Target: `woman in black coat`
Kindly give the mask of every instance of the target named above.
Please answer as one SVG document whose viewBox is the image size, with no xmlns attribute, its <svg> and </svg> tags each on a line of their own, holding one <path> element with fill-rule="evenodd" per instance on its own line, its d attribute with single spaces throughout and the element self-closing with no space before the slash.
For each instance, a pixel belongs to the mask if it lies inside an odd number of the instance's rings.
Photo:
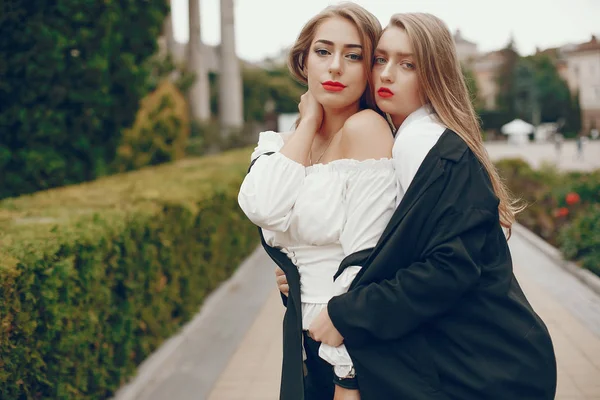
<svg viewBox="0 0 600 400">
<path fill-rule="evenodd" d="M 347 293 L 331 298 L 327 308 L 312 323 L 308 332 L 313 339 L 334 346 L 344 342 L 353 361 L 362 400 L 415 399 L 497 400 L 554 399 L 556 385 L 556 363 L 552 342 L 546 326 L 529 304 L 514 275 L 507 240 L 517 211 L 484 148 L 477 119 L 470 100 L 450 32 L 442 21 L 430 14 L 396 14 L 382 35 L 375 56 L 374 76 L 378 106 L 390 115 L 398 131 L 393 153 L 398 181 L 403 197 L 393 217 L 373 251 L 349 256 L 353 262 L 343 262 L 339 272 L 362 256 L 363 267 Z M 280 288 L 285 278 L 278 277 Z"/>
</svg>

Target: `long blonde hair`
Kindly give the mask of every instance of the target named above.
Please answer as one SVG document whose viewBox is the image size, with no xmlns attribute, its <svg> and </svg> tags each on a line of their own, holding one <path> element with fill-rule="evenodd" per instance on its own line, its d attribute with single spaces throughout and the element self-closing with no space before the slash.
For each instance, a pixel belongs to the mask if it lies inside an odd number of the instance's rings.
<svg viewBox="0 0 600 400">
<path fill-rule="evenodd" d="M 373 53 L 382 31 L 381 24 L 375 16 L 359 5 L 351 2 L 344 2 L 339 4 L 329 6 L 309 20 L 304 26 L 289 53 L 287 62 L 289 70 L 293 77 L 303 84 L 307 85 L 307 77 L 304 71 L 305 65 L 316 30 L 324 20 L 334 17 L 340 17 L 349 21 L 357 28 L 363 48 L 363 56 L 362 60 L 367 78 L 367 87 L 360 99 L 360 109 L 370 108 L 378 111 L 375 101 L 373 80 L 371 72 L 373 61 Z"/>
<path fill-rule="evenodd" d="M 502 181 L 484 146 L 480 131 L 480 124 L 472 104 L 457 55 L 453 38 L 445 23 L 434 15 L 423 13 L 400 13 L 392 16 L 390 24 L 404 30 L 409 38 L 417 64 L 417 71 L 420 87 L 421 101 L 426 104 L 430 104 L 437 116 L 444 125 L 456 133 L 463 139 L 485 168 L 489 176 L 495 193 L 499 200 L 499 217 L 501 225 L 508 230 L 508 236 L 517 213 L 523 209 L 511 197 L 508 190 Z"/>
</svg>

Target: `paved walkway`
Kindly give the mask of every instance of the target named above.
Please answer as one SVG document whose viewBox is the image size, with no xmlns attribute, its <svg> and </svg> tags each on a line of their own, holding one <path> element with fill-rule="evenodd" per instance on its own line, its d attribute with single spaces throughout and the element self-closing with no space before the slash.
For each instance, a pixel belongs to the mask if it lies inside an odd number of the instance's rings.
<svg viewBox="0 0 600 400">
<path fill-rule="evenodd" d="M 530 302 L 547 324 L 554 342 L 558 363 L 558 388 L 556 400 L 600 399 L 600 297 L 569 274 L 516 233 L 510 241 L 515 265 L 515 273 Z M 281 362 L 281 322 L 284 310 L 277 292 L 273 289 L 264 306 L 214 387 L 208 399 L 215 400 L 277 399 Z M 272 274 L 267 273 L 266 279 L 272 279 Z"/>
</svg>

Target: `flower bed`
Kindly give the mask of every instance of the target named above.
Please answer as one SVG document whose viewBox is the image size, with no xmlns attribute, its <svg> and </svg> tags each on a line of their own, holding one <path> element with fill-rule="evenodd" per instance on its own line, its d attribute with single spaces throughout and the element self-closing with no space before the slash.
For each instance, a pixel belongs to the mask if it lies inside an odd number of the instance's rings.
<svg viewBox="0 0 600 400">
<path fill-rule="evenodd" d="M 517 221 L 531 230 L 548 242 L 561 250 L 565 258 L 573 261 L 600 276 L 600 170 L 589 172 L 561 172 L 549 165 L 534 171 L 527 163 L 520 159 L 506 159 L 496 163 L 501 175 L 514 195 L 522 199 L 526 206 L 525 210 L 517 216 Z"/>
</svg>

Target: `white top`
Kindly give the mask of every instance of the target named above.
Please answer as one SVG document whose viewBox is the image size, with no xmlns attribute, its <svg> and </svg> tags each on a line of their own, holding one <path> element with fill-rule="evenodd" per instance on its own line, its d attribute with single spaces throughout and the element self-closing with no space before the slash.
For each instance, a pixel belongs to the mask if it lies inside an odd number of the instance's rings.
<svg viewBox="0 0 600 400">
<path fill-rule="evenodd" d="M 408 189 L 418 170 L 428 153 L 435 145 L 447 127 L 442 124 L 432 110 L 430 106 L 425 105 L 412 113 L 407 117 L 398 129 L 393 148 L 393 161 L 398 183 L 398 189 L 397 204 L 399 204 Z"/>
<path fill-rule="evenodd" d="M 397 191 L 395 173 L 391 159 L 357 161 L 352 159 L 342 159 L 306 167 L 288 158 L 279 152 L 284 143 L 281 134 L 270 131 L 260 133 L 259 141 L 251 158 L 258 159 L 242 183 L 238 198 L 239 205 L 251 221 L 263 229 L 264 240 L 271 246 L 280 248 L 298 268 L 300 275 L 303 329 L 308 329 L 313 320 L 325 307 L 332 297 L 346 292 L 361 267 L 357 266 L 348 267 L 334 283 L 333 278 L 342 260 L 352 253 L 375 246 L 395 210 Z M 321 344 L 319 355 L 335 367 L 336 375 L 345 376 L 352 364 L 344 345 L 337 348 Z M 267 152 L 275 152 L 272 156 L 257 157 Z"/>
</svg>

